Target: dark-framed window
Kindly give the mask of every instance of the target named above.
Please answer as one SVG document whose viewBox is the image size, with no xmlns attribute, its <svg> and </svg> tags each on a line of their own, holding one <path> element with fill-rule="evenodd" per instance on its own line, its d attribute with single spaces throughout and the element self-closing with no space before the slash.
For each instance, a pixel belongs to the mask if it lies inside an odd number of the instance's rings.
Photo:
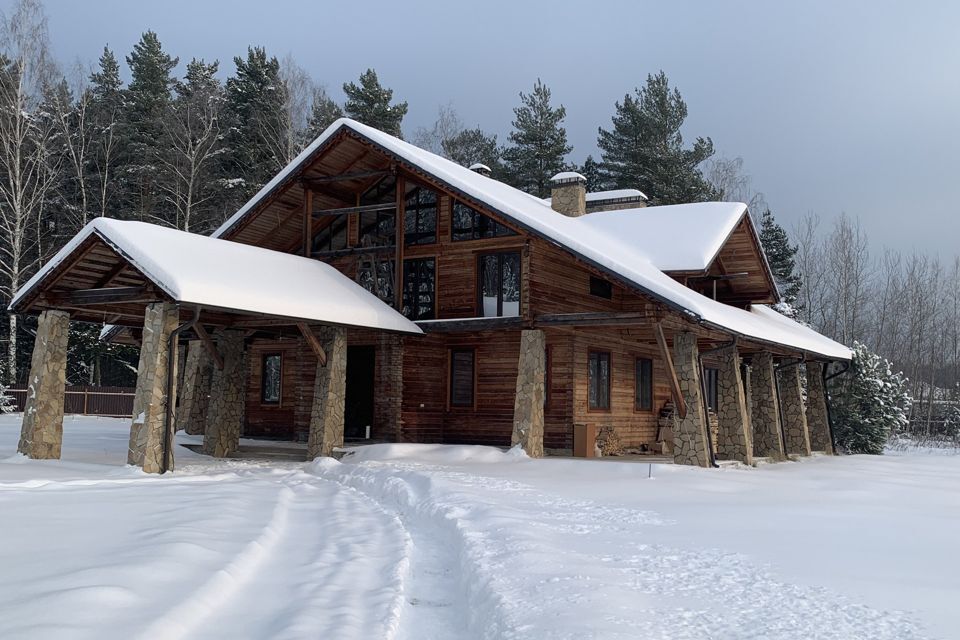
<svg viewBox="0 0 960 640">
<path fill-rule="evenodd" d="M 348 215 L 342 215 L 332 216 L 330 222 L 316 233 L 313 239 L 312 246 L 312 250 L 316 252 L 333 251 L 345 249 L 347 246 L 347 223 Z"/>
<path fill-rule="evenodd" d="M 450 349 L 450 405 L 456 407 L 472 407 L 474 403 L 475 373 L 475 351 L 471 349 Z"/>
<path fill-rule="evenodd" d="M 610 300 L 612 297 L 612 284 L 608 281 L 594 276 L 590 276 L 589 284 L 590 294 L 602 298 Z"/>
<path fill-rule="evenodd" d="M 514 231 L 467 205 L 454 199 L 452 209 L 451 240 L 456 241 L 473 240 L 518 235 Z"/>
<path fill-rule="evenodd" d="M 372 268 L 368 262 L 367 267 L 358 275 L 357 282 L 367 290 L 377 296 L 382 300 L 387 301 L 392 307 L 394 298 L 395 260 L 379 260 L 374 262 Z M 374 270 L 376 274 L 376 280 L 374 277 Z"/>
<path fill-rule="evenodd" d="M 520 316 L 521 284 L 521 261 L 519 252 L 501 252 L 479 255 L 478 290 L 479 295 L 478 314 L 483 317 Z"/>
<path fill-rule="evenodd" d="M 635 365 L 635 409 L 639 411 L 652 411 L 653 407 L 653 363 L 651 359 L 647 358 L 636 358 Z"/>
<path fill-rule="evenodd" d="M 420 320 L 433 319 L 435 315 L 436 262 L 434 258 L 426 258 L 422 259 L 410 259 L 404 260 L 403 304 L 402 313 L 411 320 Z"/>
<path fill-rule="evenodd" d="M 595 410 L 610 410 L 611 366 L 610 353 L 602 351 L 590 351 L 588 355 L 589 383 L 588 387 L 589 403 L 589 408 Z"/>
<path fill-rule="evenodd" d="M 433 244 L 437 239 L 437 212 L 439 198 L 437 192 L 422 186 L 410 185 L 407 189 L 404 213 L 405 244 L 410 245 Z"/>
<path fill-rule="evenodd" d="M 261 404 L 280 404 L 282 389 L 282 354 L 278 353 L 271 353 L 269 354 L 264 354 L 261 361 Z"/>
<path fill-rule="evenodd" d="M 716 368 L 704 368 L 704 387 L 708 408 L 714 411 L 718 410 L 718 378 L 719 370 Z"/>
<path fill-rule="evenodd" d="M 397 200 L 395 176 L 388 176 L 362 194 L 359 202 L 360 206 L 375 205 L 393 205 L 388 208 L 376 211 L 367 211 L 359 214 L 359 242 L 361 247 L 370 247 L 393 246 L 396 241 L 396 204 Z"/>
</svg>

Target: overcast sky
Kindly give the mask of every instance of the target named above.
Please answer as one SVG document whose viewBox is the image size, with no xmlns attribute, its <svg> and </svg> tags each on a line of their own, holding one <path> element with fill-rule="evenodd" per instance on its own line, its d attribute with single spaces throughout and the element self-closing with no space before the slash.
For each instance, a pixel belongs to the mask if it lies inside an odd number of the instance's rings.
<svg viewBox="0 0 960 640">
<path fill-rule="evenodd" d="M 434 120 L 439 105 L 452 101 L 463 121 L 505 137 L 520 90 L 528 91 L 538 76 L 552 89 L 555 101 L 567 107 L 566 125 L 576 163 L 595 151 L 597 126 L 608 126 L 615 101 L 644 81 L 648 73 L 663 69 L 689 105 L 685 137 L 711 136 L 720 156 L 742 156 L 757 189 L 764 192 L 778 219 L 789 228 L 807 212 L 817 212 L 828 225 L 841 211 L 859 217 L 875 245 L 936 252 L 946 259 L 960 252 L 960 208 L 956 200 L 960 175 L 960 2 L 633 2 L 539 2 L 490 0 L 409 2 L 337 2 L 157 0 L 153 2 L 46 0 L 55 52 L 61 61 L 95 61 L 105 43 L 123 58 L 146 28 L 157 31 L 166 50 L 184 62 L 191 57 L 221 60 L 225 72 L 233 73 L 232 56 L 244 54 L 248 44 L 262 45 L 279 58 L 289 53 L 339 100 L 342 84 L 371 66 L 411 109 L 403 127 L 408 134 Z"/>
</svg>

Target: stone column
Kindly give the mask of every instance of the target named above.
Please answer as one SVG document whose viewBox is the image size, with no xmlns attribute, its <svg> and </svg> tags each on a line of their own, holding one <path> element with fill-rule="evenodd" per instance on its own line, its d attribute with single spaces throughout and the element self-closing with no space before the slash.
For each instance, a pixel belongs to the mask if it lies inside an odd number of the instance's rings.
<svg viewBox="0 0 960 640">
<path fill-rule="evenodd" d="M 817 362 L 811 361 L 806 363 L 807 397 L 806 416 L 811 450 L 822 452 L 829 455 L 833 455 L 833 448 L 830 433 L 826 402 L 827 400 L 822 377 L 824 364 Z"/>
<path fill-rule="evenodd" d="M 223 369 L 213 368 L 210 386 L 210 392 L 203 446 L 203 453 L 215 457 L 227 457 L 236 452 L 239 447 L 239 439 L 242 431 L 245 402 L 245 385 L 246 368 L 243 332 L 234 330 L 219 330 L 215 333 L 217 349 L 223 360 Z"/>
<path fill-rule="evenodd" d="M 203 344 L 200 340 L 194 340 L 189 343 L 183 375 L 183 382 L 177 414 L 177 429 L 192 435 L 201 435 L 205 432 L 206 419 L 213 363 L 211 358 Z"/>
<path fill-rule="evenodd" d="M 69 333 L 69 312 L 48 310 L 40 314 L 30 370 L 27 393 L 18 451 L 34 459 L 59 459 L 61 454 L 67 350 Z"/>
<path fill-rule="evenodd" d="M 704 406 L 696 335 L 690 332 L 681 332 L 674 335 L 673 342 L 673 354 L 674 366 L 686 406 L 686 415 L 683 419 L 677 415 L 674 433 L 674 463 L 707 467 L 711 466 L 710 446 L 707 431 L 707 423 Z"/>
<path fill-rule="evenodd" d="M 176 398 L 175 390 L 172 398 L 167 398 L 168 367 L 176 368 L 176 348 L 173 354 L 174 362 L 169 362 L 168 344 L 170 336 L 179 324 L 179 312 L 176 304 L 165 302 L 146 305 L 145 316 L 133 410 L 133 421 L 131 425 L 128 452 L 128 464 L 139 466 L 149 473 L 160 473 L 163 467 L 163 459 L 167 402 Z M 174 424 L 170 424 L 170 447 L 167 452 L 166 463 L 167 470 L 173 470 L 173 432 Z"/>
<path fill-rule="evenodd" d="M 736 347 L 731 347 L 719 354 L 721 360 L 718 377 L 718 425 L 717 456 L 729 460 L 737 460 L 746 464 L 752 464 L 752 451 L 751 434 L 744 387 L 740 373 L 740 359 Z"/>
<path fill-rule="evenodd" d="M 809 456 L 811 450 L 806 417 L 803 402 L 803 394 L 800 373 L 800 364 L 786 367 L 780 371 L 780 388 L 781 404 L 784 424 L 785 450 L 786 454 L 798 454 L 804 456 Z"/>
<path fill-rule="evenodd" d="M 773 357 L 770 352 L 762 352 L 754 355 L 751 367 L 751 392 L 752 406 L 751 415 L 754 438 L 753 443 L 753 455 L 782 461 L 785 457 L 778 406 Z"/>
<path fill-rule="evenodd" d="M 337 326 L 321 329 L 320 336 L 327 360 L 325 365 L 317 364 L 312 407 L 309 429 L 307 458 L 312 459 L 322 456 L 330 456 L 334 448 L 343 446 L 346 382 L 347 346 L 345 331 Z"/>
<path fill-rule="evenodd" d="M 519 444 L 530 457 L 543 457 L 545 380 L 546 376 L 546 366 L 545 335 L 542 330 L 522 330 L 521 336 L 515 399 L 515 404 L 511 445 Z"/>
</svg>

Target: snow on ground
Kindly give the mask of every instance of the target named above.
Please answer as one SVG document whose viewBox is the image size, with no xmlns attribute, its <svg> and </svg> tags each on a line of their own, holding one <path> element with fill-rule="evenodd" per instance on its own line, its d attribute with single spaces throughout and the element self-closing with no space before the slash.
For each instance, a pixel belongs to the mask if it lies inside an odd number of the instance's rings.
<svg viewBox="0 0 960 640">
<path fill-rule="evenodd" d="M 179 447 L 177 472 L 161 478 L 125 466 L 126 421 L 67 417 L 63 461 L 30 461 L 15 455 L 19 416 L 0 418 L 0 568 L 0 637 L 5 638 L 632 638 L 899 639 L 956 637 L 960 588 L 956 535 L 960 527 L 960 456 L 915 455 L 827 458 L 749 469 L 708 470 L 638 463 L 557 459 L 535 460 L 490 448 L 423 445 L 376 445 L 360 448 L 340 462 L 326 459 L 309 464 L 211 460 Z"/>
</svg>

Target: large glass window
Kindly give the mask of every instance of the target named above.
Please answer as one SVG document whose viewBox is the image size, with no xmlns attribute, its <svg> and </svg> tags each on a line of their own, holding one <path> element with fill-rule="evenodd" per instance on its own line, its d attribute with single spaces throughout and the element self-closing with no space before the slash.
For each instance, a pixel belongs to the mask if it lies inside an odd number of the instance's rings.
<svg viewBox="0 0 960 640">
<path fill-rule="evenodd" d="M 364 259 L 358 267 L 358 273 L 357 282 L 363 287 L 392 306 L 394 302 L 394 284 L 395 274 L 394 269 L 396 264 L 394 260 L 377 260 L 370 262 Z"/>
<path fill-rule="evenodd" d="M 282 354 L 265 354 L 262 359 L 261 374 L 261 404 L 279 404 L 281 399 L 282 377 Z"/>
<path fill-rule="evenodd" d="M 436 242 L 436 232 L 438 197 L 436 192 L 421 186 L 411 185 L 407 188 L 404 215 L 405 241 L 406 245 L 432 244 Z"/>
<path fill-rule="evenodd" d="M 653 408 L 653 364 L 651 359 L 645 358 L 637 358 L 635 364 L 635 409 L 641 411 L 651 411 Z"/>
<path fill-rule="evenodd" d="M 589 385 L 588 392 L 590 409 L 606 410 L 610 409 L 610 352 L 592 351 L 588 355 L 589 377 Z"/>
<path fill-rule="evenodd" d="M 452 240 L 457 241 L 517 235 L 512 230 L 488 217 L 463 203 L 454 200 L 452 214 Z"/>
<path fill-rule="evenodd" d="M 312 251 L 317 252 L 335 251 L 347 248 L 347 215 L 338 215 L 330 217 L 328 224 L 319 230 L 313 238 Z"/>
<path fill-rule="evenodd" d="M 404 261 L 403 306 L 402 313 L 411 320 L 420 320 L 433 319 L 435 315 L 435 261 L 432 257 L 427 259 L 410 259 Z"/>
<path fill-rule="evenodd" d="M 382 210 L 361 212 L 359 216 L 359 239 L 361 247 L 373 247 L 394 246 L 396 238 L 396 177 L 390 176 L 372 187 L 360 197 L 360 206 L 379 205 L 384 205 L 388 207 Z"/>
<path fill-rule="evenodd" d="M 479 312 L 482 317 L 513 316 L 520 316 L 521 279 L 520 268 L 520 253 L 511 252 L 482 255 L 479 260 L 479 291 L 480 297 Z"/>
<path fill-rule="evenodd" d="M 450 402 L 451 406 L 472 407 L 474 403 L 474 383 L 475 377 L 474 372 L 475 354 L 473 349 L 453 349 L 450 353 L 451 370 L 450 375 Z"/>
</svg>

